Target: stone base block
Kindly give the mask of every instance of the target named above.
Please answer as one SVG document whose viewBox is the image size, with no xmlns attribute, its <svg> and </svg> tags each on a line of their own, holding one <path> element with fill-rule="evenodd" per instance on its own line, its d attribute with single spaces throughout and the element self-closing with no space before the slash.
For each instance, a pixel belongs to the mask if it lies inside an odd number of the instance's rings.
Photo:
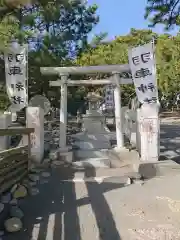
<svg viewBox="0 0 180 240">
<path fill-rule="evenodd" d="M 133 167 L 134 171 L 138 171 L 139 161 L 140 163 L 139 155 L 137 151 L 133 150 L 129 151 L 129 150 L 125 148 L 117 149 L 119 148 L 115 148 L 111 150 L 107 150 L 106 153 L 109 158 L 111 162 L 111 167 L 114 168 L 120 168 L 124 166 L 131 165 Z"/>
<path fill-rule="evenodd" d="M 156 177 L 160 177 L 170 175 L 175 176 L 173 175 L 180 174 L 180 165 L 175 162 L 171 160 L 164 160 L 166 161 L 150 162 L 140 162 L 138 170 L 139 174 L 142 176 L 146 179 L 150 179 Z"/>
<path fill-rule="evenodd" d="M 109 170 L 110 166 L 110 160 L 107 158 L 89 158 L 79 161 L 73 162 L 73 166 L 75 167 L 86 168 L 84 169 L 88 168 L 92 168 L 94 169 L 98 168 L 96 169 L 103 168 L 108 168 Z"/>
<path fill-rule="evenodd" d="M 106 152 L 102 150 L 95 150 L 91 149 L 83 150 L 79 149 L 81 150 L 75 150 L 74 153 L 75 159 L 79 160 L 81 159 L 96 158 L 106 158 Z"/>
</svg>

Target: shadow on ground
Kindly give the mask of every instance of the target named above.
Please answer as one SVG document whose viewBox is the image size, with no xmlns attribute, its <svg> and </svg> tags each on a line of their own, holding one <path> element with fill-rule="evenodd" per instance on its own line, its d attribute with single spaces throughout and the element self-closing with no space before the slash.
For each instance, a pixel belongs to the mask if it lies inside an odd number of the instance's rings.
<svg viewBox="0 0 180 240">
<path fill-rule="evenodd" d="M 103 194 L 105 192 L 125 186 L 117 182 L 106 182 L 98 183 L 94 181 L 86 182 L 86 187 L 88 191 L 88 197 L 76 200 L 75 185 L 74 181 L 61 181 L 66 179 L 71 180 L 74 178 L 74 172 L 69 168 L 64 168 L 60 170 L 54 170 L 48 183 L 39 186 L 40 193 L 36 196 L 28 197 L 20 202 L 20 207 L 25 215 L 23 222 L 24 222 L 24 229 L 17 233 L 5 235 L 4 240 L 60 240 L 58 239 L 67 240 L 87 240 L 81 238 L 81 231 L 78 213 L 77 212 L 77 208 L 90 203 L 95 216 L 97 225 L 99 230 L 99 239 L 103 240 L 107 240 L 111 239 L 116 240 L 122 240 L 119 234 L 109 206 Z M 86 177 L 95 177 L 95 170 L 91 168 L 84 172 Z M 86 216 L 80 216 L 85 218 Z"/>
<path fill-rule="evenodd" d="M 118 187 L 122 187 L 124 186 L 120 184 L 108 183 L 97 184 L 99 183 L 95 182 L 86 182 L 87 191 L 88 191 L 89 198 L 91 201 L 91 205 L 96 218 L 97 224 L 99 231 L 99 239 L 103 240 L 107 240 L 111 239 L 116 240 L 120 240 L 121 238 L 118 231 L 116 227 L 116 224 L 114 220 L 109 206 L 103 194 L 105 192 L 113 189 Z M 89 168 L 85 173 L 85 177 L 95 177 L 96 173 L 94 168 Z"/>
<path fill-rule="evenodd" d="M 174 161 L 179 164 L 180 162 L 180 124 L 176 125 L 172 124 L 165 125 L 164 123 L 162 126 L 161 124 L 160 139 L 160 151 L 161 159 L 159 160 L 165 160 L 170 159 Z"/>
</svg>

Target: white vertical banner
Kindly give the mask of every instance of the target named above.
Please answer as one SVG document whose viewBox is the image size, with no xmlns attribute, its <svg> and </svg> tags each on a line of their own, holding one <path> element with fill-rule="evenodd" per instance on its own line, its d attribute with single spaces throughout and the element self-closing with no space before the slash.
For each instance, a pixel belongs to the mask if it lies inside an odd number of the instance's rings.
<svg viewBox="0 0 180 240">
<path fill-rule="evenodd" d="M 129 63 L 132 74 L 132 78 L 134 83 L 136 92 L 138 99 L 141 103 L 147 102 L 148 103 L 153 102 L 157 102 L 158 100 L 158 92 L 156 74 L 156 67 L 154 49 L 154 45 L 152 42 L 141 46 L 140 46 L 130 49 L 128 52 Z"/>
<path fill-rule="evenodd" d="M 4 54 L 5 67 L 6 83 L 6 87 L 8 96 L 11 103 L 10 109 L 13 111 L 18 111 L 28 105 L 28 55 L 28 50 L 27 45 L 22 45 L 16 44 L 16 46 L 11 46 Z"/>
<path fill-rule="evenodd" d="M 108 85 L 107 87 L 106 85 L 105 94 L 105 104 L 107 109 L 113 109 L 114 107 L 114 87 L 112 85 Z"/>
</svg>

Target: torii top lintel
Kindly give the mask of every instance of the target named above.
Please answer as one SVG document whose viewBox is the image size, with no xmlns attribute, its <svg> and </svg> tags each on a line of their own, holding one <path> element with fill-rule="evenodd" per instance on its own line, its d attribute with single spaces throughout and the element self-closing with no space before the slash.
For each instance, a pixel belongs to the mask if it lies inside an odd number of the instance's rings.
<svg viewBox="0 0 180 240">
<path fill-rule="evenodd" d="M 40 70 L 42 74 L 47 75 L 52 75 L 75 74 L 84 74 L 107 73 L 111 73 L 115 72 L 119 73 L 124 72 L 128 72 L 130 71 L 129 64 L 124 64 L 126 65 L 109 65 L 91 66 L 84 66 L 78 67 L 74 66 L 68 67 L 41 67 Z"/>
</svg>

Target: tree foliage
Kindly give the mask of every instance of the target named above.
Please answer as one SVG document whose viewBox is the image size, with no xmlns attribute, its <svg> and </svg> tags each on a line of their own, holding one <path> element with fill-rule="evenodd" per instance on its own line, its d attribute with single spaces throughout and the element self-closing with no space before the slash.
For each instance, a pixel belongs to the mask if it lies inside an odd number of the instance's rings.
<svg viewBox="0 0 180 240">
<path fill-rule="evenodd" d="M 52 105 L 59 107 L 60 92 L 58 88 L 50 87 L 48 82 L 56 79 L 58 76 L 43 76 L 40 72 L 40 67 L 47 66 L 89 65 L 124 64 L 128 62 L 127 50 L 130 47 L 144 44 L 152 40 L 152 38 L 156 39 L 157 77 L 160 91 L 167 95 L 171 95 L 180 90 L 180 65 L 179 61 L 180 49 L 180 34 L 173 36 L 165 34 L 158 35 L 150 30 L 141 30 L 131 29 L 130 33 L 124 36 L 119 36 L 114 40 L 109 42 L 105 41 L 107 34 L 103 33 L 96 35 L 92 42 L 88 43 L 88 34 L 98 22 L 98 17 L 96 13 L 97 7 L 96 5 L 89 6 L 80 0 L 58 0 L 52 1 L 44 0 L 40 0 L 18 8 L 5 4 L 6 12 L 2 13 L 0 7 L 0 37 L 0 48 L 4 51 L 11 40 L 29 44 L 29 97 L 38 94 L 46 95 L 51 101 Z M 80 87 L 70 87 L 68 90 L 68 111 L 75 113 L 79 107 L 83 105 L 85 97 L 88 91 L 94 88 Z M 134 92 L 134 85 L 125 85 L 123 88 L 123 98 L 126 103 Z M 169 1 L 154 1 L 148 0 L 148 7 L 153 7 L 146 10 L 148 15 L 155 10 L 156 2 L 163 5 Z M 5 81 L 4 70 L 4 62 L 1 56 L 0 65 L 1 82 Z M 167 20 L 170 15 L 161 15 L 161 20 L 167 18 L 164 22 L 168 27 L 175 22 Z M 108 75 L 91 76 L 91 78 L 109 77 Z M 103 93 L 103 89 L 100 85 L 95 91 Z M 175 12 L 178 8 L 171 9 Z M 6 96 L 3 102 L 7 102 Z M 83 76 L 76 76 L 77 79 Z M 158 23 L 155 19 L 153 23 Z M 172 0 L 169 3 L 174 4 Z M 159 6 L 159 12 L 162 12 Z M 177 16 L 176 23 L 179 20 Z M 167 14 L 171 12 L 167 10 Z"/>
<path fill-rule="evenodd" d="M 84 51 L 87 45 L 88 34 L 97 23 L 99 19 L 96 14 L 97 6 L 93 5 L 89 6 L 84 2 L 80 0 L 58 0 L 52 1 L 44 0 L 40 0 L 30 4 L 30 5 L 19 8 L 8 8 L 9 12 L 4 15 L 2 19 L 10 16 L 16 20 L 12 25 L 10 24 L 14 32 L 7 36 L 6 42 L 2 40 L 2 51 L 12 40 L 22 43 L 27 43 L 29 46 L 29 60 L 28 64 L 29 74 L 29 97 L 30 97 L 36 94 L 40 94 L 45 95 L 52 100 L 52 105 L 59 106 L 60 93 L 59 89 L 49 87 L 49 81 L 55 79 L 55 77 L 46 77 L 41 75 L 40 71 L 40 67 L 51 66 L 65 66 L 70 65 L 77 55 Z M 4 81 L 4 63 L 1 66 L 1 81 Z M 0 31 L 3 25 L 1 20 L 0 27 Z M 5 35 L 5 30 L 2 29 L 3 34 Z M 16 23 L 16 28 L 14 27 L 14 23 Z M 0 42 L 1 44 L 1 37 Z"/>
<path fill-rule="evenodd" d="M 147 0 L 147 4 L 145 16 L 146 19 L 149 18 L 151 24 L 149 25 L 152 27 L 153 27 L 157 24 L 164 24 L 166 29 L 168 29 L 174 25 L 179 25 L 180 21 L 179 14 L 180 16 L 180 0 Z"/>
<path fill-rule="evenodd" d="M 155 33 L 150 30 L 141 30 L 131 29 L 130 34 L 123 36 L 119 36 L 114 40 L 110 42 L 104 43 L 100 43 L 96 48 L 92 47 L 77 60 L 78 65 L 84 65 L 119 64 L 124 64 L 128 63 L 128 48 L 135 46 L 142 45 L 151 41 L 153 38 L 156 39 L 156 55 L 157 73 L 157 77 L 159 89 L 161 93 L 166 95 L 171 96 L 180 90 L 180 64 L 179 60 L 180 50 L 180 34 L 173 36 L 167 34 L 159 35 Z M 123 98 L 125 103 L 127 103 L 130 95 L 132 95 L 134 91 L 133 85 L 123 85 Z"/>
</svg>

